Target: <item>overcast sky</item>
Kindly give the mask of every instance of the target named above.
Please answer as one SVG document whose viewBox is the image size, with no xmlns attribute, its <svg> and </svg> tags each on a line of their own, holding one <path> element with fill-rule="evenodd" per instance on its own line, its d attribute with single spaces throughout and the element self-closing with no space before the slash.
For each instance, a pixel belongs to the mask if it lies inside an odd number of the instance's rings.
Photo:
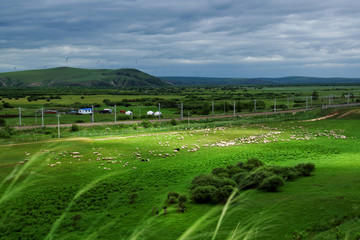
<svg viewBox="0 0 360 240">
<path fill-rule="evenodd" d="M 157 76 L 251 77 L 309 76 L 330 77 L 360 77 L 360 1 L 356 0 L 295 0 L 144 0 L 0 0 L 0 72 L 48 68 L 63 66 L 87 68 L 136 68 Z"/>
</svg>

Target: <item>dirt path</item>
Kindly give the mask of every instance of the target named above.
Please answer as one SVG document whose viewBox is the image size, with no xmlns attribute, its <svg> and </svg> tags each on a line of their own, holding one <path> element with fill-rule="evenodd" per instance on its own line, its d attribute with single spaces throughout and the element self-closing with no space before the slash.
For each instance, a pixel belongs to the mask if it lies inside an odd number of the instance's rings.
<svg viewBox="0 0 360 240">
<path fill-rule="evenodd" d="M 332 113 L 334 114 L 327 115 L 323 117 L 312 119 L 308 120 L 304 120 L 300 122 L 307 122 L 318 121 L 330 118 L 335 116 L 339 114 L 337 113 Z"/>
<path fill-rule="evenodd" d="M 349 111 L 337 117 L 336 119 L 340 119 L 356 111 L 354 110 L 350 110 L 352 111 Z"/>
</svg>

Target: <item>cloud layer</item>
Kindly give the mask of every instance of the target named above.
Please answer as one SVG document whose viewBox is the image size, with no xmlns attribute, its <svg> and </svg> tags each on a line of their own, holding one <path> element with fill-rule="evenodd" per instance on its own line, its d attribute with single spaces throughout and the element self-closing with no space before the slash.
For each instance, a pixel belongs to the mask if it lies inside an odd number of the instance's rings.
<svg viewBox="0 0 360 240">
<path fill-rule="evenodd" d="M 0 72 L 63 66 L 90 68 L 111 68 L 132 67 L 157 75 L 233 77 L 268 77 L 294 75 L 360 77 L 360 19 L 358 15 L 360 4 L 357 0 L 336 1 L 332 0 L 325 1 L 261 0 L 257 1 L 215 0 L 184 1 L 164 0 L 97 0 L 64 0 L 60 1 L 48 0 L 16 0 L 0 2 L 2 13 L 0 17 Z"/>
</svg>

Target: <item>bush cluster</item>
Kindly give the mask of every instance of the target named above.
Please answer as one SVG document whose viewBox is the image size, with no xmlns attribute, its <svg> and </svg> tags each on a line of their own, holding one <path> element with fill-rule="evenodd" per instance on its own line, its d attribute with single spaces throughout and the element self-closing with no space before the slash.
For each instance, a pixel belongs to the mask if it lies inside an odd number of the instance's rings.
<svg viewBox="0 0 360 240">
<path fill-rule="evenodd" d="M 279 187 L 283 186 L 285 181 L 289 180 L 293 180 L 301 176 L 310 176 L 315 169 L 315 165 L 312 163 L 301 163 L 293 167 L 274 166 L 268 166 L 258 159 L 252 158 L 244 162 L 240 162 L 235 165 L 230 165 L 224 168 L 222 167 L 214 168 L 210 174 L 204 174 L 196 176 L 192 181 L 192 184 L 190 194 L 192 200 L 197 203 L 217 203 L 226 201 L 236 187 L 240 190 L 255 189 L 259 189 L 270 192 L 274 192 L 278 191 Z"/>
</svg>

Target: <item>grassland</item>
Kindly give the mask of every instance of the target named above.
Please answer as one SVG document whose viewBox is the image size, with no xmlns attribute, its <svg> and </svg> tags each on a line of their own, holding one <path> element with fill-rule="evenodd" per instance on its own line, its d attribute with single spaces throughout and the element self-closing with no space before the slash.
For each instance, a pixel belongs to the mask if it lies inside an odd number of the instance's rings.
<svg viewBox="0 0 360 240">
<path fill-rule="evenodd" d="M 2 239 L 210 239 L 258 239 L 299 239 L 300 234 L 309 239 L 355 239 L 360 233 L 359 184 L 360 130 L 358 126 L 360 111 L 356 110 L 343 118 L 309 122 L 276 122 L 247 125 L 234 125 L 226 127 L 146 134 L 108 138 L 104 137 L 92 137 L 63 141 L 1 146 L 0 157 L 0 228 Z M 192 179 L 196 175 L 209 172 L 216 167 L 222 167 L 246 160 L 254 156 L 269 165 L 293 166 L 301 162 L 313 162 L 317 166 L 314 175 L 286 183 L 279 192 L 269 193 L 257 190 L 240 192 L 227 206 L 227 212 L 223 205 L 186 203 L 186 213 L 178 212 L 175 205 L 166 204 L 166 196 L 169 190 L 188 195 Z M 161 213 L 164 206 L 169 208 L 166 216 Z M 248 144 L 246 139 L 256 139 Z M 219 223 L 222 211 L 225 215 Z M 160 211 L 159 215 L 155 214 L 156 210 Z M 151 161 L 140 161 L 147 158 Z M 182 149 L 175 154 L 177 148 Z M 219 225 L 219 230 L 214 234 Z"/>
</svg>

